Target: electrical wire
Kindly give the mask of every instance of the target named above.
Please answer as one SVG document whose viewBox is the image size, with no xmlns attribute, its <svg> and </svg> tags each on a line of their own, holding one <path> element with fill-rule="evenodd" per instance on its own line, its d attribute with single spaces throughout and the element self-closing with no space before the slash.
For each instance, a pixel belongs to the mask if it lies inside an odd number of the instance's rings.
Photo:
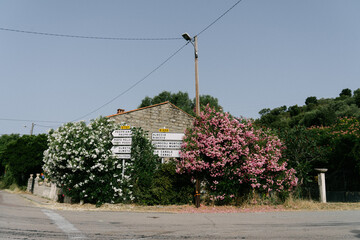
<svg viewBox="0 0 360 240">
<path fill-rule="evenodd" d="M 57 37 L 80 38 L 86 39 L 109 40 L 116 40 L 139 41 L 148 40 L 152 41 L 161 40 L 176 40 L 183 39 L 179 37 L 175 38 L 141 38 L 119 37 L 106 37 L 90 36 L 74 35 L 51 33 L 41 32 L 29 31 L 14 29 L 4 28 L 0 27 L 0 30 L 5 31 L 9 31 L 21 33 L 33 34 L 51 36 Z M 150 72 L 138 81 L 136 82 L 127 89 L 121 93 L 99 107 L 88 113 L 82 116 L 71 121 L 74 122 L 84 118 L 96 112 L 114 101 L 128 92 L 146 79 L 164 65 L 178 53 L 186 46 L 191 42 L 189 41 L 181 47 Z M 211 27 L 228 13 L 243 0 L 239 0 L 222 14 L 202 30 L 196 35 L 198 36 L 200 35 Z M 53 122 L 55 121 L 37 121 L 29 120 L 7 119 L 0 119 L 1 120 L 15 121 L 40 122 Z M 64 123 L 62 122 L 57 122 L 55 123 Z M 45 127 L 50 127 L 49 125 Z"/>
<path fill-rule="evenodd" d="M 43 32 L 31 31 L 15 29 L 6 28 L 0 27 L 1 32 L 2 31 L 8 31 L 12 32 L 29 34 L 42 35 L 56 37 L 77 38 L 85 39 L 102 40 L 110 40 L 131 41 L 162 41 L 175 40 L 179 40 L 183 38 L 178 37 L 174 37 L 154 38 L 148 38 L 140 37 L 142 38 L 132 37 L 111 37 L 91 36 L 77 35 L 63 34 L 53 33 Z"/>
<path fill-rule="evenodd" d="M 0 118 L 0 121 L 10 121 L 25 122 L 35 122 L 33 123 L 37 122 L 50 123 L 64 123 L 66 122 L 56 121 L 40 120 L 34 120 L 20 119 L 16 119 L 4 118 Z"/>
<path fill-rule="evenodd" d="M 185 44 L 167 58 L 160 64 L 151 71 L 146 75 L 142 78 L 136 82 L 127 89 L 122 92 L 118 95 L 113 98 L 99 107 L 88 113 L 82 116 L 71 121 L 72 122 L 79 121 L 77 120 L 83 119 L 88 116 L 96 112 L 102 108 L 106 106 L 125 94 L 126 93 L 142 82 L 155 72 L 170 60 L 184 48 L 186 48 L 184 47 L 190 43 L 188 42 Z"/>
<path fill-rule="evenodd" d="M 17 135 L 22 136 L 27 134 L 12 133 L 3 133 L 1 134 L 0 135 L 0 136 L 7 135 Z"/>
<path fill-rule="evenodd" d="M 197 34 L 198 37 L 200 35 L 211 27 L 218 21 L 228 13 L 243 0 L 239 0 L 226 11 L 216 19 L 212 22 L 206 27 Z"/>
<path fill-rule="evenodd" d="M 7 31 L 19 33 L 29 34 L 40 35 L 56 37 L 77 38 L 85 39 L 102 40 L 110 40 L 131 41 L 161 41 L 176 40 L 180 40 L 183 38 L 179 37 L 167 37 L 157 38 L 135 37 L 110 37 L 92 36 L 78 35 L 64 34 L 54 33 L 44 32 L 32 31 L 16 29 L 0 27 L 1 32 L 2 31 Z M 198 36 L 204 32 L 208 29 L 223 17 L 242 1 L 243 0 L 238 0 L 237 2 L 221 15 L 196 35 Z"/>
<path fill-rule="evenodd" d="M 34 125 L 38 127 L 49 128 L 55 128 L 53 127 L 58 126 L 56 125 L 51 126 L 45 125 L 36 124 Z"/>
<path fill-rule="evenodd" d="M 114 101 L 128 92 L 136 86 L 143 81 L 160 68 L 173 57 L 179 52 L 187 45 L 191 42 L 189 41 L 188 40 L 186 44 L 185 44 L 175 52 L 159 65 L 151 71 L 151 72 L 141 79 L 124 91 L 115 97 L 99 107 L 88 113 L 80 117 L 75 119 L 70 122 L 74 122 L 84 118 L 96 112 Z M 234 4 L 227 10 L 212 22 L 197 34 L 197 36 L 198 36 L 207 30 L 228 13 L 243 0 L 239 0 Z"/>
</svg>

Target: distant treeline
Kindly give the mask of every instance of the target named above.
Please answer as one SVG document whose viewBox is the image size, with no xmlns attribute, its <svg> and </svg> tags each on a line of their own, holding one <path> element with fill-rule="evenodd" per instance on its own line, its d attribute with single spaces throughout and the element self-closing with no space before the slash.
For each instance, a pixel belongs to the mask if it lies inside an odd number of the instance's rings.
<svg viewBox="0 0 360 240">
<path fill-rule="evenodd" d="M 272 109 L 266 108 L 262 109 L 259 113 L 261 117 L 256 122 L 261 125 L 274 129 L 288 127 L 293 127 L 299 125 L 307 127 L 316 126 L 329 126 L 335 123 L 339 117 L 354 117 L 358 119 L 360 118 L 360 88 L 353 92 L 347 88 L 342 90 L 338 97 L 334 98 L 324 98 L 318 99 L 317 97 L 313 96 L 306 98 L 304 106 L 293 105 L 289 107 L 283 106 Z"/>
</svg>

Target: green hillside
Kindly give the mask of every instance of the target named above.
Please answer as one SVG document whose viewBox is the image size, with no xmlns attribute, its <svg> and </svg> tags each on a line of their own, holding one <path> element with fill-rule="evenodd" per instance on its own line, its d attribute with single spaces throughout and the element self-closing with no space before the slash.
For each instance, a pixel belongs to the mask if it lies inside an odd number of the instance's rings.
<svg viewBox="0 0 360 240">
<path fill-rule="evenodd" d="M 287 106 L 283 106 L 272 109 L 266 108 L 261 110 L 259 113 L 261 117 L 255 121 L 260 125 L 275 129 L 290 127 L 291 128 L 298 125 L 307 127 L 316 126 L 329 126 L 333 124 L 341 117 L 354 117 L 360 120 L 360 88 L 353 92 L 348 88 L 342 90 L 338 97 L 334 98 L 324 98 L 318 99 L 317 97 L 313 96 L 306 98 L 305 105 L 301 106 L 296 105 L 288 107 Z"/>
</svg>

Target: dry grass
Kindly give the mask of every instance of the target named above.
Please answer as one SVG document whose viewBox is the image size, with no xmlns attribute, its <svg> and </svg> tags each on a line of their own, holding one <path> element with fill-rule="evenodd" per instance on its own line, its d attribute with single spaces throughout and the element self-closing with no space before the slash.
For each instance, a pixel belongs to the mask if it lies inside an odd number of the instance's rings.
<svg viewBox="0 0 360 240">
<path fill-rule="evenodd" d="M 240 206 L 215 206 L 201 205 L 199 209 L 192 205 L 177 205 L 155 206 L 143 206 L 132 204 L 104 204 L 100 207 L 97 207 L 93 204 L 73 204 L 59 203 L 27 193 L 21 191 L 17 189 L 14 191 L 7 191 L 12 193 L 19 194 L 37 206 L 42 207 L 59 210 L 80 211 L 109 211 L 132 212 L 154 212 L 177 213 L 239 213 L 262 212 L 294 211 L 329 211 L 360 210 L 360 202 L 354 203 L 320 203 L 315 201 L 294 199 L 290 198 L 283 204 L 276 205 L 270 204 L 255 204 L 247 203 Z"/>
<path fill-rule="evenodd" d="M 256 205 L 248 204 L 240 206 L 210 206 L 202 205 L 198 209 L 193 205 L 179 205 L 157 206 L 141 206 L 133 204 L 105 204 L 100 207 L 97 207 L 92 204 L 83 204 L 85 205 L 73 204 L 53 203 L 46 207 L 61 210 L 91 211 L 111 211 L 134 212 L 155 212 L 178 213 L 240 213 L 263 212 L 293 211 L 322 211 L 326 210 L 329 211 L 336 210 L 340 211 L 347 210 L 360 210 L 360 203 L 321 203 L 312 201 L 298 200 L 292 200 L 280 205 Z"/>
<path fill-rule="evenodd" d="M 352 203 L 336 202 L 326 203 L 322 203 L 314 201 L 308 200 L 303 200 L 295 199 L 295 200 L 290 198 L 283 204 L 286 209 L 291 210 L 306 210 L 311 211 L 332 210 L 360 210 L 360 202 Z"/>
</svg>

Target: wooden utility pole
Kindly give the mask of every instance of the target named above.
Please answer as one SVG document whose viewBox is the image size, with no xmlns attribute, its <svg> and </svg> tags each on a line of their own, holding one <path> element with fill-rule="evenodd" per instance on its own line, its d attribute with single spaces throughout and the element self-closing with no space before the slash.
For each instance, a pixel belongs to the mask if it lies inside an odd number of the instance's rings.
<svg viewBox="0 0 360 240">
<path fill-rule="evenodd" d="M 32 123 L 31 129 L 30 132 L 30 136 L 34 135 L 33 134 L 34 125 L 36 124 Z"/>
<path fill-rule="evenodd" d="M 195 88 L 196 94 L 195 101 L 195 112 L 197 117 L 201 116 L 200 115 L 200 107 L 199 88 L 198 69 L 198 51 L 197 36 L 196 36 L 193 38 L 192 39 L 188 33 L 184 33 L 182 36 L 185 40 L 189 42 L 194 46 L 195 62 Z M 196 178 L 195 189 L 196 193 L 195 194 L 195 204 L 198 209 L 200 206 L 200 180 L 198 176 Z"/>
<path fill-rule="evenodd" d="M 198 53 L 197 36 L 195 36 L 194 39 L 194 44 L 195 64 L 195 82 L 196 100 L 195 110 L 196 112 L 196 116 L 200 117 L 200 108 L 199 89 L 198 68 Z M 199 208 L 200 206 L 200 181 L 198 176 L 196 179 L 196 187 L 195 202 L 196 208 Z"/>
<path fill-rule="evenodd" d="M 194 39 L 194 44 L 195 62 L 195 82 L 196 100 L 196 116 L 200 116 L 200 106 L 199 91 L 199 87 L 198 70 L 198 49 L 197 40 L 197 36 L 195 36 Z"/>
</svg>

